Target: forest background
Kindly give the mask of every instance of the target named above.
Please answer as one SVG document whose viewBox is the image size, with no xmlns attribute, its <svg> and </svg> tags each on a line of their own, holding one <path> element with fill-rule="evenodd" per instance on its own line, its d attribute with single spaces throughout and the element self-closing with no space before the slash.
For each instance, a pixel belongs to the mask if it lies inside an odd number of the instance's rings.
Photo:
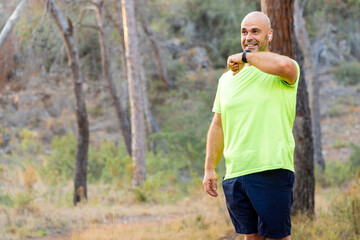
<svg viewBox="0 0 360 240">
<path fill-rule="evenodd" d="M 77 129 L 75 110 L 75 97 L 64 45 L 54 22 L 41 0 L 31 0 L 26 6 L 13 30 L 0 50 L 0 239 L 236 239 L 227 213 L 223 196 L 213 199 L 206 195 L 201 184 L 205 154 L 206 134 L 213 115 L 211 111 L 218 79 L 225 70 L 227 56 L 241 51 L 240 38 L 240 22 L 249 11 L 260 10 L 260 1 L 241 1 L 229 0 L 220 2 L 213 0 L 170 0 L 136 1 L 138 42 L 142 63 L 138 67 L 144 70 L 150 109 L 160 129 L 157 133 L 147 132 L 146 172 L 148 177 L 141 187 L 132 188 L 133 166 L 125 145 L 112 100 L 103 78 L 98 33 L 94 14 L 87 11 L 79 23 L 81 12 L 91 5 L 90 1 L 56 1 L 61 10 L 73 23 L 73 30 L 85 80 L 84 86 L 90 130 L 90 145 L 88 155 L 88 201 L 73 207 L 73 192 Z M 323 156 L 326 164 L 325 171 L 316 165 L 315 217 L 298 214 L 294 218 L 293 239 L 358 239 L 360 232 L 360 186 L 358 170 L 360 165 L 360 0 L 304 0 L 299 2 L 316 62 L 320 89 L 320 108 Z M 110 50 L 110 67 L 122 104 L 128 109 L 127 81 L 122 62 L 122 38 L 116 26 L 117 13 L 115 1 L 104 1 L 104 31 Z M 153 31 L 161 50 L 164 67 L 170 80 L 177 88 L 172 88 L 161 82 L 153 45 L 140 20 L 139 13 Z M 0 26 L 3 27 L 19 1 L 0 1 Z M 217 169 L 221 178 L 224 174 L 224 160 Z"/>
</svg>

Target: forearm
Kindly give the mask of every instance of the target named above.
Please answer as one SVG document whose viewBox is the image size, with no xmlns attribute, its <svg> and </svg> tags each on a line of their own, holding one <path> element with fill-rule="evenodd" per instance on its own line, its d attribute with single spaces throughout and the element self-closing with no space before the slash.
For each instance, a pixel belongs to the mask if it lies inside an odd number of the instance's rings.
<svg viewBox="0 0 360 240">
<path fill-rule="evenodd" d="M 214 197 L 218 196 L 217 191 L 217 175 L 215 169 L 219 162 L 222 156 L 224 147 L 224 141 L 222 125 L 221 118 L 221 114 L 215 113 L 214 117 L 209 130 L 207 137 L 206 156 L 205 163 L 205 167 L 203 183 L 205 189 L 208 194 Z"/>
<path fill-rule="evenodd" d="M 289 57 L 270 52 L 247 52 L 246 55 L 246 59 L 249 64 L 254 66 L 260 70 L 266 73 L 278 76 L 280 79 L 285 81 L 290 84 L 294 84 L 296 80 L 297 76 L 297 68 L 294 62 Z M 227 61 L 228 67 L 234 72 L 233 76 L 243 69 L 244 64 L 242 61 L 242 53 L 238 53 L 230 56 Z"/>
<path fill-rule="evenodd" d="M 250 52 L 246 54 L 247 62 L 262 71 L 269 74 L 275 75 L 291 84 L 295 82 L 297 74 L 296 66 L 292 60 L 289 57 L 270 52 Z"/>
<path fill-rule="evenodd" d="M 224 144 L 224 140 L 222 127 L 214 123 L 212 123 L 209 130 L 207 138 L 206 154 L 205 165 L 205 171 L 214 170 L 218 164 L 223 154 Z"/>
</svg>

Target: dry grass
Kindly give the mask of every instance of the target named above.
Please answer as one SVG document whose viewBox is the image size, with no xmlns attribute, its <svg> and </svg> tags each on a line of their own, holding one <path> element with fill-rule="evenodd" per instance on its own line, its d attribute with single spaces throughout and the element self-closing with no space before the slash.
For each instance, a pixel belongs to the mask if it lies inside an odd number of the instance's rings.
<svg viewBox="0 0 360 240">
<path fill-rule="evenodd" d="M 79 240 L 104 239 L 126 239 L 131 240 L 146 239 L 150 240 L 167 239 L 218 239 L 223 236 L 232 229 L 225 207 L 224 197 L 222 195 L 216 199 L 211 198 L 202 193 L 196 194 L 173 205 L 155 205 L 149 204 L 131 205 L 124 207 L 114 207 L 113 211 L 109 217 L 112 221 L 105 225 L 91 224 L 87 229 L 78 229 L 72 232 L 70 239 L 66 237 L 63 239 Z M 121 217 L 119 222 L 118 215 L 123 215 L 125 210 L 126 216 Z"/>
<path fill-rule="evenodd" d="M 117 186 L 113 186 L 97 184 L 88 186 L 88 193 L 90 197 L 87 203 L 72 207 L 71 202 L 72 185 L 70 181 L 49 195 L 44 194 L 27 203 L 26 198 L 26 191 L 32 191 L 28 185 L 33 185 L 44 193 L 49 190 L 39 178 L 36 182 L 31 168 L 25 170 L 12 179 L 23 181 L 23 193 L 16 189 L 19 198 L 14 206 L 10 207 L 0 206 L 0 239 L 10 240 L 14 239 L 69 240 L 95 240 L 118 239 L 135 240 L 184 239 L 188 240 L 209 239 L 229 240 L 242 239 L 242 236 L 236 236 L 227 212 L 224 197 L 221 189 L 218 198 L 213 198 L 205 194 L 201 186 L 197 185 L 186 197 L 174 203 L 159 204 L 154 202 L 146 203 L 137 202 L 132 191 L 122 189 Z M 351 203 L 360 203 L 360 179 L 345 189 L 339 187 L 325 188 L 317 188 L 315 197 L 316 214 L 313 220 L 301 215 L 292 218 L 293 225 L 292 240 L 335 240 L 342 239 L 351 240 L 360 239 L 359 235 L 354 234 L 355 225 L 353 219 L 360 219 L 359 212 L 351 210 Z M 9 172 L 8 177 L 12 177 Z"/>
<path fill-rule="evenodd" d="M 67 239 L 74 240 L 104 240 L 109 239 L 113 240 L 118 239 L 137 240 L 186 239 L 190 240 L 207 239 L 242 239 L 242 236 L 237 236 L 233 233 L 233 229 L 227 214 L 223 194 L 215 199 L 207 196 L 200 191 L 190 197 L 181 201 L 175 205 L 156 205 L 142 204 L 113 207 L 113 212 L 108 216 L 110 221 L 106 224 L 90 224 L 76 229 L 71 234 L 57 240 L 63 240 Z M 293 216 L 293 229 L 292 240 L 318 240 L 359 239 L 360 236 L 355 235 L 349 231 L 349 225 L 347 221 L 340 223 L 337 222 L 332 213 L 333 207 L 332 205 L 341 195 L 348 196 L 353 189 L 346 190 L 337 188 L 338 189 L 319 189 L 316 194 L 316 214 L 313 220 L 303 215 Z M 119 222 L 118 215 L 122 215 L 125 211 L 127 217 L 122 217 Z"/>
<path fill-rule="evenodd" d="M 0 222 L 4 227 L 6 239 L 25 239 L 30 238 L 63 240 L 68 239 L 169 239 L 217 239 L 224 236 L 228 232 L 233 230 L 227 214 L 223 195 L 213 198 L 206 196 L 201 189 L 197 189 L 190 196 L 172 204 L 135 203 L 133 202 L 117 201 L 112 205 L 104 205 L 94 201 L 90 201 L 75 208 L 71 206 L 59 206 L 55 204 L 40 202 L 12 208 L 0 208 Z M 45 237 L 40 237 L 45 234 L 51 236 Z"/>
</svg>

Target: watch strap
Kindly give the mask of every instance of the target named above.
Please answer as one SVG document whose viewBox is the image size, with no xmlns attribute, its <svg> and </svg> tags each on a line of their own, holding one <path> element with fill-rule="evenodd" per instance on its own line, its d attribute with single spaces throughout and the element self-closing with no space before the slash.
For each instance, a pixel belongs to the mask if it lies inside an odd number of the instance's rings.
<svg viewBox="0 0 360 240">
<path fill-rule="evenodd" d="M 242 62 L 244 63 L 248 63 L 246 57 L 246 53 L 248 52 L 252 52 L 249 50 L 245 50 L 244 52 L 243 50 L 242 57 Z"/>
</svg>

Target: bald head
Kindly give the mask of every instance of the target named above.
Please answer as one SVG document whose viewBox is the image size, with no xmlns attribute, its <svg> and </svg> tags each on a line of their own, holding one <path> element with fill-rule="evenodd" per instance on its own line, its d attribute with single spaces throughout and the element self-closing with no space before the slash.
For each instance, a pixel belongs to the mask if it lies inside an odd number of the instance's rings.
<svg viewBox="0 0 360 240">
<path fill-rule="evenodd" d="M 241 25 L 246 24 L 260 25 L 264 27 L 268 30 L 269 29 L 271 29 L 271 24 L 270 20 L 267 15 L 263 13 L 258 11 L 253 11 L 255 12 L 249 12 L 251 13 L 247 14 L 243 20 Z"/>
<path fill-rule="evenodd" d="M 271 29 L 271 25 L 270 20 L 267 15 L 261 12 L 256 11 L 248 14 L 243 20 L 241 26 L 241 42 L 243 50 L 258 51 L 267 51 L 268 45 L 272 40 L 273 30 Z"/>
</svg>

